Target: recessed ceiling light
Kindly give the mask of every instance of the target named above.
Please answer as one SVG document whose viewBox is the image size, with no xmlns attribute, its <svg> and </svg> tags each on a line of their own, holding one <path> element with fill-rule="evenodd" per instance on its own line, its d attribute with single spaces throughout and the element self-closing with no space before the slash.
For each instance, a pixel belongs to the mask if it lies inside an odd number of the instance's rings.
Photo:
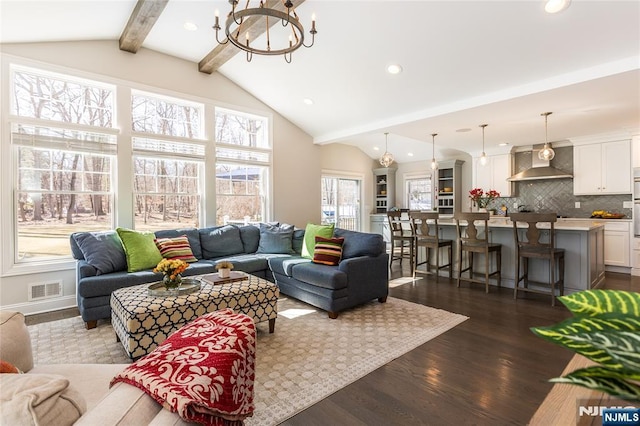
<svg viewBox="0 0 640 426">
<path fill-rule="evenodd" d="M 545 5 L 545 10 L 546 12 L 551 14 L 558 13 L 568 8 L 571 2 L 571 0 L 548 0 Z"/>
<path fill-rule="evenodd" d="M 198 29 L 197 25 L 191 22 L 186 22 L 183 24 L 183 28 L 188 31 L 195 31 Z"/>
<path fill-rule="evenodd" d="M 309 98 L 305 98 L 304 100 L 303 98 L 303 102 L 307 105 L 313 105 L 314 103 L 314 101 L 313 100 Z"/>
<path fill-rule="evenodd" d="M 387 72 L 391 74 L 397 74 L 401 73 L 403 69 L 402 68 L 399 64 L 392 64 L 387 67 Z"/>
<path fill-rule="evenodd" d="M 379 149 L 379 147 L 376 146 L 372 148 L 375 150 L 376 151 L 380 150 Z"/>
<path fill-rule="evenodd" d="M 408 155 L 410 157 L 412 157 L 414 154 L 411 152 L 409 152 Z"/>
<path fill-rule="evenodd" d="M 460 133 L 469 132 L 472 130 L 469 128 L 460 128 L 462 129 L 457 129 L 456 132 Z"/>
<path fill-rule="evenodd" d="M 510 143 L 502 142 L 504 143 L 500 143 L 497 145 L 502 146 L 508 146 L 509 144 Z"/>
</svg>

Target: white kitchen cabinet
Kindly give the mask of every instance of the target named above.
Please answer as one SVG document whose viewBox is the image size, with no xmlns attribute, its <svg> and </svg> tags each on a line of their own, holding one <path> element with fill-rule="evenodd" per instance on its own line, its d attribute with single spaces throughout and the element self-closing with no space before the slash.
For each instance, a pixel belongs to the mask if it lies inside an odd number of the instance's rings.
<svg viewBox="0 0 640 426">
<path fill-rule="evenodd" d="M 616 222 L 610 221 L 605 223 L 604 238 L 604 247 L 605 265 L 610 266 L 631 267 L 630 248 L 630 222 Z"/>
<path fill-rule="evenodd" d="M 631 149 L 630 140 L 617 141 L 574 146 L 574 195 L 627 194 L 631 194 Z"/>
<path fill-rule="evenodd" d="M 492 189 L 498 191 L 502 197 L 510 197 L 512 194 L 512 183 L 506 180 L 512 175 L 512 158 L 511 154 L 496 155 L 488 156 L 486 165 L 481 165 L 479 157 L 474 159 L 473 170 L 473 188 L 481 188 L 486 191 Z"/>
</svg>

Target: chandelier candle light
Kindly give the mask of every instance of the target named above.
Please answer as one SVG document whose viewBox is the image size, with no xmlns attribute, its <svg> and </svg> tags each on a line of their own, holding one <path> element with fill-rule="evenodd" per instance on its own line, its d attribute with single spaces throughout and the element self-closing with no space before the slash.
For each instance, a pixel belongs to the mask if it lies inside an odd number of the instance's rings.
<svg viewBox="0 0 640 426">
<path fill-rule="evenodd" d="M 393 162 L 394 158 L 392 154 L 388 152 L 388 132 L 385 132 L 385 150 L 384 154 L 380 157 L 379 161 L 382 166 L 386 168 L 390 166 Z"/>
<path fill-rule="evenodd" d="M 219 44 L 225 44 L 230 42 L 238 48 L 247 52 L 247 62 L 251 61 L 254 53 L 262 55 L 283 55 L 287 63 L 291 63 L 292 57 L 292 52 L 303 46 L 309 48 L 313 46 L 317 32 L 316 28 L 315 15 L 312 15 L 312 24 L 309 32 L 312 37 L 311 44 L 307 45 L 304 42 L 304 27 L 300 22 L 291 0 L 283 0 L 279 2 L 261 0 L 256 7 L 250 7 L 251 1 L 247 1 L 244 9 L 237 10 L 238 0 L 228 0 L 232 6 L 225 23 L 225 30 L 226 39 L 220 41 L 218 34 L 222 28 L 219 22 L 219 12 L 215 10 L 215 23 L 213 27 L 216 32 L 216 39 Z M 271 27 L 280 20 L 282 28 L 290 28 L 291 32 L 288 38 L 288 45 L 281 40 L 279 48 L 271 49 Z M 250 34 L 257 34 L 257 29 L 266 28 L 266 45 L 262 49 L 251 45 Z M 277 3 L 271 7 L 266 3 Z"/>
</svg>

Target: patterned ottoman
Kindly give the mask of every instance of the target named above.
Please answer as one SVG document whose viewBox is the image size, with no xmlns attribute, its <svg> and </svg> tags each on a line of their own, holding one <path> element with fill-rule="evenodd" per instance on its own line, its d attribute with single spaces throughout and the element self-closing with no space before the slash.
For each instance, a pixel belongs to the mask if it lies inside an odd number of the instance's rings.
<svg viewBox="0 0 640 426">
<path fill-rule="evenodd" d="M 229 308 L 249 316 L 257 323 L 269 320 L 269 333 L 274 332 L 277 315 L 277 301 L 279 294 L 278 285 L 248 274 L 248 279 L 224 284 L 212 285 L 203 281 L 200 291 L 189 294 L 177 296 L 149 296 L 148 291 L 149 283 L 116 290 L 111 294 L 112 325 L 118 339 L 122 344 L 129 357 L 135 359 L 150 353 L 155 347 L 165 341 L 169 335 L 190 321 L 206 313 Z"/>
</svg>

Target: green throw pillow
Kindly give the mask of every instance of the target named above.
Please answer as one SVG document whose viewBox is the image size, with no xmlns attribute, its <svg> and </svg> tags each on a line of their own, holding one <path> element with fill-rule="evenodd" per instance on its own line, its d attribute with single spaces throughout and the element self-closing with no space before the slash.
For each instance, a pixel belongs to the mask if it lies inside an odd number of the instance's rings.
<svg viewBox="0 0 640 426">
<path fill-rule="evenodd" d="M 304 239 L 301 255 L 302 257 L 312 259 L 314 254 L 315 243 L 315 237 L 320 236 L 326 238 L 330 238 L 333 236 L 334 224 L 326 225 L 316 225 L 308 223 L 305 230 Z"/>
<path fill-rule="evenodd" d="M 122 228 L 117 228 L 116 230 L 123 244 L 127 261 L 127 268 L 128 272 L 134 272 L 147 269 L 154 268 L 163 258 L 155 243 L 155 234 L 152 232 L 138 232 L 133 230 Z"/>
</svg>

